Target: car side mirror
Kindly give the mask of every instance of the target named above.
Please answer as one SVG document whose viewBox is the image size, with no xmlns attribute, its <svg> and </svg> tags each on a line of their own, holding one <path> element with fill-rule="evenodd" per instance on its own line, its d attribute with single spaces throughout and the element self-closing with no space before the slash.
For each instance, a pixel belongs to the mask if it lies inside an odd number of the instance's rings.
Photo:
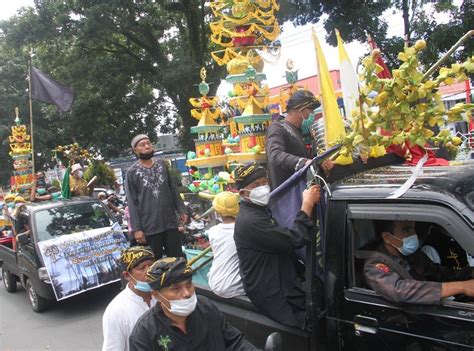
<svg viewBox="0 0 474 351">
<path fill-rule="evenodd" d="M 270 334 L 267 339 L 266 341 L 264 350 L 267 351 L 282 351 L 282 339 L 281 335 L 277 332 L 273 332 L 275 333 Z"/>
<path fill-rule="evenodd" d="M 29 242 L 30 244 L 30 239 L 28 233 L 26 232 L 24 233 L 18 234 L 16 237 L 17 242 L 18 242 L 23 246 L 28 244 Z"/>
</svg>

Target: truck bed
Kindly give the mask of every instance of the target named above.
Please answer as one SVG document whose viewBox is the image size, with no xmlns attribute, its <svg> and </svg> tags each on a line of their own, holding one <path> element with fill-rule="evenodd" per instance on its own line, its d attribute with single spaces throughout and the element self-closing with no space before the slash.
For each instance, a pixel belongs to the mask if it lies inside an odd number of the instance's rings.
<svg viewBox="0 0 474 351">
<path fill-rule="evenodd" d="M 13 274 L 18 275 L 18 267 L 16 261 L 16 253 L 12 248 L 11 242 L 2 242 L 4 243 L 0 243 L 0 261 L 3 261 L 3 269 L 7 269 Z"/>
<path fill-rule="evenodd" d="M 279 332 L 283 340 L 283 349 L 292 350 L 309 350 L 310 341 L 308 332 L 294 328 L 288 327 L 276 322 L 257 312 L 251 301 L 245 296 L 228 299 L 217 296 L 207 287 L 195 283 L 197 294 L 205 296 L 212 301 L 225 316 L 227 321 L 241 331 L 246 337 L 251 342 L 258 348 L 263 348 L 267 337 L 274 332 Z"/>
</svg>

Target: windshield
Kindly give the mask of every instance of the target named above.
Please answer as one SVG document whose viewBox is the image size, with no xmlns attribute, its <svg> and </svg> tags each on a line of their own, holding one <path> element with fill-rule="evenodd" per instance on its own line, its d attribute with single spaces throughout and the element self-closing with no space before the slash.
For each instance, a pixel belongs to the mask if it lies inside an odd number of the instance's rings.
<svg viewBox="0 0 474 351">
<path fill-rule="evenodd" d="M 47 240 L 59 236 L 94 229 L 112 226 L 114 221 L 104 207 L 99 203 L 79 203 L 77 204 L 67 205 L 36 212 L 35 215 L 36 228 L 39 241 Z"/>
</svg>

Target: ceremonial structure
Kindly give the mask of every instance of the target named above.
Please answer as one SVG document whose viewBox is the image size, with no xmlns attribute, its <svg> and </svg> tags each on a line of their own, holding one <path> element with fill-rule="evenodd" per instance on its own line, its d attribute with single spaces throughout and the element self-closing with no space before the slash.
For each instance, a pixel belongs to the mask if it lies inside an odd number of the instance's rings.
<svg viewBox="0 0 474 351">
<path fill-rule="evenodd" d="M 31 141 L 30 143 L 31 136 L 27 133 L 27 129 L 25 125 L 21 123 L 21 119 L 19 117 L 19 109 L 15 107 L 15 125 L 11 127 L 12 134 L 9 136 L 10 150 L 9 154 L 13 160 L 13 175 L 11 181 L 12 192 L 25 193 L 31 188 L 33 181 L 33 171 L 32 154 Z"/>
<path fill-rule="evenodd" d="M 209 88 L 205 80 L 205 70 L 200 71 L 202 81 L 199 85 L 200 98 L 190 100 L 193 107 L 192 116 L 200 121 L 198 125 L 191 128 L 191 132 L 198 134 L 195 140 L 196 152 L 188 153 L 187 166 L 197 168 L 198 174 L 207 174 L 206 179 L 225 170 L 230 171 L 238 164 L 254 161 L 265 162 L 265 131 L 272 119 L 269 110 L 269 88 L 262 83 L 266 78 L 262 72 L 264 63 L 260 53 L 271 50 L 271 44 L 281 32 L 275 17 L 278 6 L 274 0 L 262 0 L 230 1 L 220 0 L 209 3 L 215 19 L 211 24 L 211 41 L 223 48 L 212 53 L 213 59 L 220 65 L 225 65 L 229 74 L 225 80 L 234 87 L 229 93 L 229 99 L 225 118 L 217 97 L 208 97 Z"/>
</svg>

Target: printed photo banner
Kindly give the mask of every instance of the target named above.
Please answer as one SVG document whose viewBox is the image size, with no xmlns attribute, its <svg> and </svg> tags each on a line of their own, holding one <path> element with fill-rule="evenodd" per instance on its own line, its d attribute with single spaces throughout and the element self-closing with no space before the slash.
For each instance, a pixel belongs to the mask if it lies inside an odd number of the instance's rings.
<svg viewBox="0 0 474 351">
<path fill-rule="evenodd" d="M 57 300 L 62 300 L 81 293 L 120 280 L 122 270 L 117 261 L 122 250 L 129 246 L 123 232 L 116 227 L 107 227 L 63 236 L 37 243 L 46 268 Z"/>
</svg>

